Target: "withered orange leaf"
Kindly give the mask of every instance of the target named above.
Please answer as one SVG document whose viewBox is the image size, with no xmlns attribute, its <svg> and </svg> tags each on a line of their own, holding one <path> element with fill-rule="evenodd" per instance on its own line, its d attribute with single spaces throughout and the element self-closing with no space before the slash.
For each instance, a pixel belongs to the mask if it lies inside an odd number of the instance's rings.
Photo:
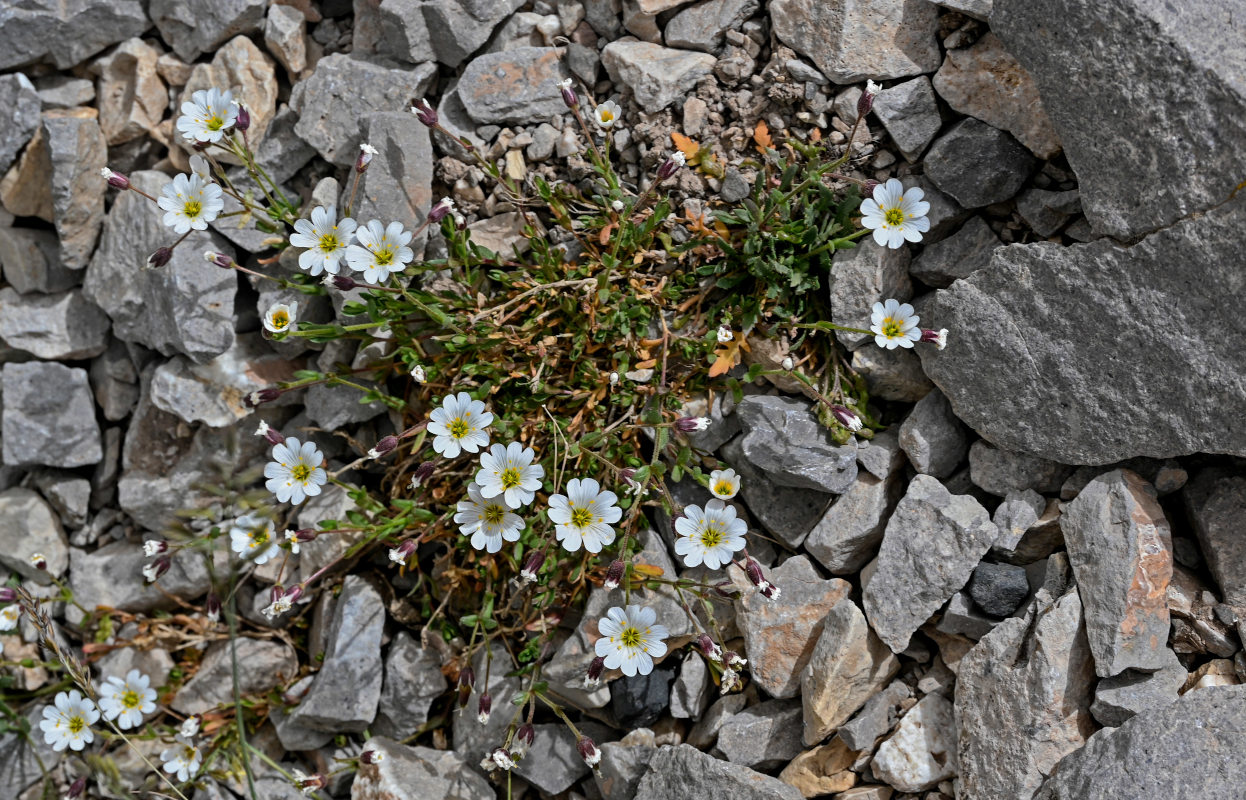
<svg viewBox="0 0 1246 800">
<path fill-rule="evenodd" d="M 771 147 L 773 143 L 767 125 L 764 120 L 759 120 L 755 128 L 753 136 L 756 143 L 756 148 L 760 154 L 765 155 L 767 149 Z"/>
<path fill-rule="evenodd" d="M 685 157 L 690 164 L 694 163 L 700 151 L 700 145 L 686 136 L 676 131 L 672 131 L 671 136 L 672 140 L 677 148 Z"/>
</svg>

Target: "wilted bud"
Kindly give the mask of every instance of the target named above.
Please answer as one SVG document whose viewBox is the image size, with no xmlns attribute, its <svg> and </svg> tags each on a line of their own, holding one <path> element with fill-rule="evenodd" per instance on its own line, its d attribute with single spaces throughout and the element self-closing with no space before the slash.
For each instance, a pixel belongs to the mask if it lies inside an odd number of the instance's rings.
<svg viewBox="0 0 1246 800">
<path fill-rule="evenodd" d="M 430 128 L 435 127 L 438 123 L 438 115 L 435 109 L 429 104 L 427 100 L 422 98 L 413 105 L 411 112 L 416 115 L 420 122 Z"/>
<path fill-rule="evenodd" d="M 520 577 L 524 582 L 531 583 L 535 582 L 546 557 L 544 550 L 537 550 L 530 554 L 520 572 Z"/>
<path fill-rule="evenodd" d="M 535 738 L 535 731 L 534 726 L 530 723 L 524 723 L 517 729 L 514 742 L 525 750 L 529 748 L 533 745 Z"/>
<path fill-rule="evenodd" d="M 270 387 L 260 390 L 255 391 L 247 395 L 244 402 L 247 406 L 253 408 L 265 403 L 275 401 L 280 397 L 282 393 L 280 389 Z"/>
<path fill-rule="evenodd" d="M 480 763 L 480 767 L 487 772 L 491 772 L 496 769 L 500 769 L 508 771 L 514 768 L 515 763 L 509 751 L 502 747 L 498 747 L 486 755 Z"/>
<path fill-rule="evenodd" d="M 581 736 L 577 742 L 577 750 L 586 764 L 591 769 L 595 769 L 601 760 L 601 755 L 594 742 L 589 737 Z"/>
<path fill-rule="evenodd" d="M 405 565 L 418 546 L 415 539 L 409 539 L 389 551 L 389 559 L 394 562 L 400 564 Z"/>
<path fill-rule="evenodd" d="M 146 263 L 149 268 L 159 268 L 165 266 L 171 259 L 173 252 L 172 248 L 166 246 L 159 248 L 150 255 Z"/>
<path fill-rule="evenodd" d="M 948 333 L 948 329 L 941 329 L 937 331 L 930 329 L 923 329 L 920 341 L 935 344 L 937 350 L 943 350 L 946 346 Z"/>
<path fill-rule="evenodd" d="M 348 291 L 361 285 L 351 277 L 343 275 L 333 275 L 330 281 L 334 287 L 342 291 Z"/>
<path fill-rule="evenodd" d="M 624 576 L 626 565 L 622 560 L 617 559 L 610 564 L 603 583 L 603 587 L 608 591 L 612 590 L 618 587 Z"/>
<path fill-rule="evenodd" d="M 415 489 L 420 487 L 432 477 L 435 469 L 435 463 L 432 461 L 423 461 L 416 469 L 412 476 L 411 483 L 411 488 Z"/>
<path fill-rule="evenodd" d="M 46 556 L 41 553 L 35 553 L 30 556 L 30 564 L 36 569 L 42 571 L 46 571 L 48 566 Z"/>
<path fill-rule="evenodd" d="M 676 152 L 661 164 L 657 172 L 657 181 L 663 181 L 671 177 L 681 168 L 686 164 L 686 158 L 682 152 Z"/>
<path fill-rule="evenodd" d="M 373 158 L 379 152 L 368 143 L 360 143 L 360 152 L 353 167 L 357 173 L 362 173 L 366 171 Z"/>
<path fill-rule="evenodd" d="M 692 416 L 679 418 L 675 423 L 676 429 L 682 432 L 688 432 L 703 431 L 707 429 L 713 420 L 707 417 L 693 417 Z"/>
<path fill-rule="evenodd" d="M 701 633 L 694 641 L 695 646 L 708 658 L 713 661 L 721 661 L 722 657 L 722 650 L 707 634 Z"/>
<path fill-rule="evenodd" d="M 251 122 L 251 118 L 248 110 L 245 104 L 234 101 L 238 109 L 236 116 L 234 126 L 237 131 L 241 132 L 245 132 L 249 129 Z"/>
<path fill-rule="evenodd" d="M 854 432 L 861 430 L 863 423 L 857 414 L 844 406 L 834 404 L 831 408 L 831 412 L 835 419 L 851 431 Z"/>
<path fill-rule="evenodd" d="M 121 190 L 128 190 L 131 186 L 129 179 L 123 174 L 115 172 L 106 167 L 101 168 L 101 174 L 106 180 L 108 184 L 114 188 Z"/>
<path fill-rule="evenodd" d="M 144 555 L 149 558 L 154 557 L 168 550 L 168 543 L 163 540 L 146 540 L 144 543 Z"/>
<path fill-rule="evenodd" d="M 231 269 L 235 264 L 232 258 L 224 254 L 212 251 L 206 251 L 204 254 L 205 261 L 225 269 Z"/>
<path fill-rule="evenodd" d="M 221 609 L 221 601 L 218 595 L 214 591 L 207 596 L 205 604 L 205 614 L 210 622 L 215 623 L 219 620 Z"/>
<path fill-rule="evenodd" d="M 375 446 L 368 451 L 367 455 L 369 459 L 377 459 L 393 451 L 397 446 L 399 442 L 398 438 L 392 434 L 386 436 L 379 440 Z"/>
<path fill-rule="evenodd" d="M 431 224 L 437 224 L 445 217 L 455 209 L 455 204 L 451 198 L 442 198 L 429 212 L 427 221 Z"/>
<path fill-rule="evenodd" d="M 280 444 L 285 441 L 285 437 L 278 431 L 272 428 L 265 422 L 261 421 L 255 433 L 260 436 L 273 445 Z"/>
<path fill-rule="evenodd" d="M 295 769 L 295 785 L 304 795 L 308 795 L 312 792 L 324 789 L 328 784 L 328 780 L 324 775 L 317 773 L 309 776 L 305 775 L 299 771 Z"/>
<path fill-rule="evenodd" d="M 858 101 L 857 106 L 858 119 L 862 119 L 870 113 L 876 96 L 880 89 L 879 85 L 868 79 L 867 84 Z"/>
<path fill-rule="evenodd" d="M 377 764 L 384 760 L 384 754 L 378 750 L 372 749 L 364 749 L 359 756 L 360 761 L 365 764 Z"/>
<path fill-rule="evenodd" d="M 490 695 L 487 691 L 480 696 L 478 707 L 478 713 L 477 718 L 480 724 L 487 724 L 491 714 L 492 700 Z"/>
<path fill-rule="evenodd" d="M 573 83 L 571 77 L 559 82 L 559 86 L 564 103 L 570 108 L 575 109 L 579 104 L 579 99 L 572 87 Z"/>
<path fill-rule="evenodd" d="M 459 703 L 460 707 L 466 707 L 468 699 L 469 699 L 475 682 L 475 674 L 472 667 L 469 665 L 462 669 L 460 673 L 458 683 Z"/>
<path fill-rule="evenodd" d="M 171 568 L 171 559 L 166 555 L 162 555 L 151 563 L 143 567 L 142 572 L 148 583 L 154 583 Z"/>
<path fill-rule="evenodd" d="M 75 800 L 80 797 L 83 796 L 87 782 L 86 776 L 81 776 L 74 781 L 70 786 L 68 791 L 65 796 L 66 800 Z"/>
<path fill-rule="evenodd" d="M 605 665 L 605 657 L 598 656 L 593 659 L 588 668 L 587 672 L 586 683 L 592 687 L 600 683 L 601 676 L 604 671 Z"/>
</svg>

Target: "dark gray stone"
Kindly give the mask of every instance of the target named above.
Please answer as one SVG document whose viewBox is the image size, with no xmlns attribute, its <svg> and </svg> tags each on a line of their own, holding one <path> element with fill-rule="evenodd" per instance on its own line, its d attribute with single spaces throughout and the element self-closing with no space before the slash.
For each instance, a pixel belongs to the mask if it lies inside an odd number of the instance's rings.
<svg viewBox="0 0 1246 800">
<path fill-rule="evenodd" d="M 1137 714 L 1166 706 L 1176 700 L 1188 677 L 1187 671 L 1172 651 L 1168 650 L 1168 666 L 1154 672 L 1126 670 L 1119 675 L 1101 679 L 1096 687 L 1095 699 L 1090 708 L 1091 713 L 1100 724 L 1107 726 L 1119 726 Z"/>
<path fill-rule="evenodd" d="M 962 590 L 957 592 L 948 602 L 936 627 L 941 633 L 963 636 L 976 642 L 990 632 L 999 623 L 999 619 L 988 615 L 977 607 L 967 591 Z"/>
<path fill-rule="evenodd" d="M 912 298 L 913 291 L 908 272 L 911 256 L 908 248 L 894 249 L 866 243 L 854 248 L 839 251 L 834 254 L 828 283 L 832 323 L 866 330 L 870 329 L 873 304 L 891 298 L 904 302 Z M 873 335 L 835 330 L 835 337 L 848 348 L 854 350 L 866 347 L 875 347 Z"/>
<path fill-rule="evenodd" d="M 1017 211 L 1039 237 L 1049 237 L 1056 233 L 1070 219 L 1081 211 L 1080 195 L 1077 190 L 1059 191 L 1052 191 L 1035 188 L 1029 188 L 1017 198 Z"/>
<path fill-rule="evenodd" d="M 852 369 L 865 379 L 871 399 L 876 399 L 909 403 L 916 403 L 932 389 L 933 385 L 922 370 L 918 357 L 911 349 L 899 348 L 891 350 L 875 347 L 862 347 L 852 352 Z"/>
<path fill-rule="evenodd" d="M 374 54 L 410 63 L 417 63 L 434 59 L 449 67 L 457 67 L 485 44 L 497 26 L 523 4 L 523 0 L 355 0 L 354 47 L 361 54 Z"/>
<path fill-rule="evenodd" d="M 1045 499 L 1031 489 L 1020 492 L 1010 492 L 996 510 L 992 518 L 1001 534 L 992 547 L 991 554 L 1008 563 L 1024 565 L 1044 558 L 1063 546 L 1063 535 L 1059 527 L 1060 501 Z"/>
<path fill-rule="evenodd" d="M 50 583 L 49 577 L 61 577 L 67 568 L 69 561 L 68 541 L 60 523 L 46 501 L 36 492 L 23 488 L 11 488 L 0 493 L 0 565 L 27 579 L 45 584 Z M 46 571 L 37 569 L 29 560 L 36 552 L 46 557 Z"/>
<path fill-rule="evenodd" d="M 1246 477 L 1226 470 L 1209 469 L 1196 474 L 1183 491 L 1188 515 L 1211 573 L 1219 587 L 1224 602 L 1230 605 L 1246 608 L 1246 539 L 1241 536 L 1242 521 L 1246 518 Z"/>
<path fill-rule="evenodd" d="M 900 427 L 899 442 L 910 462 L 918 472 L 940 478 L 946 478 L 952 475 L 961 464 L 968 448 L 968 437 L 966 428 L 956 416 L 947 398 L 939 390 L 932 390 L 918 402 Z"/>
<path fill-rule="evenodd" d="M 638 785 L 657 749 L 653 731 L 646 728 L 640 728 L 629 732 L 618 742 L 597 743 L 602 757 L 600 763 L 593 774 L 596 786 L 604 800 L 631 800 L 635 797 Z"/>
<path fill-rule="evenodd" d="M 435 649 L 422 647 L 407 631 L 400 631 L 390 644 L 385 663 L 385 674 L 376 717 L 372 729 L 374 733 L 401 740 L 412 736 L 428 719 L 428 713 L 435 699 L 444 693 L 448 684 L 440 669 L 442 661 Z"/>
<path fill-rule="evenodd" d="M 591 771 L 577 750 L 577 738 L 563 722 L 535 724 L 535 738 L 532 746 L 515 768 L 515 772 L 547 796 L 561 795 Z M 591 738 L 599 748 L 604 744 L 605 737 L 612 734 L 607 729 L 593 722 L 583 722 L 578 726 L 582 734 Z"/>
<path fill-rule="evenodd" d="M 1012 492 L 1030 490 L 1048 494 L 1056 493 L 1074 468 L 1026 454 L 997 448 L 984 440 L 978 440 L 969 448 L 971 478 L 976 486 L 991 494 L 1005 496 Z"/>
<path fill-rule="evenodd" d="M 368 739 L 367 748 L 376 750 L 384 756 L 373 764 L 361 764 L 350 791 L 351 800 L 425 800 L 429 798 L 444 798 L 448 800 L 494 800 L 496 794 L 486 779 L 469 769 L 479 758 L 465 759 L 455 752 L 419 746 L 409 747 L 379 736 Z"/>
<path fill-rule="evenodd" d="M 909 271 L 911 276 L 932 287 L 945 288 L 957 279 L 966 277 L 989 266 L 992 252 L 1003 243 L 981 217 L 975 216 L 967 220 L 956 233 L 946 239 L 926 246 L 910 265 Z"/>
<path fill-rule="evenodd" d="M 108 341 L 109 320 L 102 310 L 85 299 L 79 289 L 53 295 L 38 294 L 20 295 L 11 288 L 0 289 L 0 337 L 8 346 L 25 351 L 39 358 L 46 359 L 79 360 L 99 355 L 106 349 Z"/>
<path fill-rule="evenodd" d="M 883 481 L 867 473 L 859 473 L 852 486 L 835 501 L 813 528 L 804 542 L 805 550 L 833 574 L 850 574 L 859 571 L 873 556 L 882 539 L 887 519 L 902 494 L 902 484 L 897 474 Z"/>
<path fill-rule="evenodd" d="M 678 719 L 689 719 L 694 721 L 699 719 L 708 706 L 711 698 L 710 691 L 713 686 L 710 680 L 705 658 L 697 652 L 691 652 L 681 663 L 678 676 L 670 690 L 670 708 L 671 716 Z"/>
<path fill-rule="evenodd" d="M 647 113 L 655 113 L 689 95 L 700 80 L 709 76 L 715 65 L 715 59 L 712 55 L 664 47 L 649 42 L 633 41 L 615 41 L 607 45 L 602 52 L 602 63 L 615 84 L 631 89 L 635 100 Z"/>
<path fill-rule="evenodd" d="M 477 679 L 475 693 L 467 709 L 452 715 L 452 739 L 454 752 L 475 772 L 483 774 L 480 763 L 485 754 L 502 745 L 516 708 L 509 701 L 521 688 L 520 678 L 506 676 L 513 668 L 513 662 L 503 646 L 496 641 L 489 644 L 490 651 L 481 648 L 473 655 L 472 664 Z M 475 712 L 479 693 L 482 689 L 489 692 L 493 701 L 493 710 L 487 723 L 481 725 Z M 492 655 L 492 661 L 486 672 L 489 651 Z M 578 676 L 585 675 L 582 669 Z"/>
<path fill-rule="evenodd" d="M 745 459 L 779 485 L 835 494 L 845 492 L 857 476 L 856 447 L 852 445 L 837 446 L 831 438 L 830 432 L 819 424 L 807 401 L 785 397 L 753 395 L 745 398 L 737 405 L 735 414 L 739 419 L 744 434 L 740 441 L 740 447 Z"/>
<path fill-rule="evenodd" d="M 0 7 L 0 71 L 48 58 L 61 70 L 66 70 L 110 46 L 143 33 L 150 26 L 142 4 L 139 0 L 27 0 L 21 3 L 7 3 Z"/>
<path fill-rule="evenodd" d="M 991 266 L 939 293 L 919 308 L 924 320 L 955 331 L 945 351 L 918 348 L 926 372 L 948 397 L 960 418 L 997 446 L 1067 464 L 1107 464 L 1138 455 L 1164 458 L 1205 451 L 1246 455 L 1246 427 L 1229 398 L 1246 398 L 1246 372 L 1236 340 L 1246 338 L 1246 317 L 1225 311 L 1224 299 L 1242 292 L 1241 247 L 1235 231 L 1246 227 L 1246 204 L 1234 203 L 1177 224 L 1124 249 L 1106 240 L 1066 247 L 1051 244 L 1013 245 L 994 251 Z M 1093 320 L 1096 330 L 1111 331 L 1111 336 L 1086 336 L 1087 320 Z"/>
<path fill-rule="evenodd" d="M 966 118 L 952 127 L 932 145 L 924 161 L 926 175 L 942 190 L 966 208 L 977 208 L 1010 199 L 1022 188 L 1037 163 L 1032 154 L 1009 134 L 973 118 Z"/>
<path fill-rule="evenodd" d="M 1034 80 L 1078 181 L 1087 217 L 1095 231 L 1124 239 L 1133 238 L 1226 201 L 1246 169 L 1246 76 L 1241 23 L 1226 0 L 1200 0 L 1176 6 L 1155 0 L 1122 0 L 1108 4 L 1086 0 L 997 0 L 991 14 L 991 27 Z M 1085 80 L 1069 80 L 1068 64 L 1076 63 Z M 1121 115 L 1122 108 L 1137 108 L 1137 114 Z"/>
<path fill-rule="evenodd" d="M 745 20 L 753 16 L 760 8 L 760 0 L 704 0 L 681 10 L 667 23 L 663 32 L 666 45 L 672 47 L 714 53 L 722 46 L 726 31 L 739 28 Z"/>
<path fill-rule="evenodd" d="M 718 800 L 803 800 L 803 794 L 796 788 L 743 766 L 720 760 L 686 743 L 670 747 L 659 748 L 650 761 L 648 772 L 641 778 L 634 800 L 668 800 L 675 797 L 712 797 Z"/>
<path fill-rule="evenodd" d="M 393 111 L 366 115 L 361 122 L 362 138 L 380 151 L 362 176 L 355 194 L 354 218 L 364 221 L 376 218 L 400 221 L 409 232 L 419 229 L 425 221 L 432 202 L 432 176 L 434 159 L 429 131 L 408 112 Z M 410 245 L 418 258 L 422 252 L 427 232 L 412 239 Z M 349 201 L 351 188 L 345 185 L 336 208 L 345 209 Z"/>
<path fill-rule="evenodd" d="M 834 496 L 824 492 L 780 486 L 771 481 L 768 474 L 756 468 L 748 461 L 741 444 L 743 437 L 738 437 L 722 447 L 723 458 L 735 468 L 742 478 L 740 495 L 752 516 L 772 535 L 788 547 L 795 548 L 799 546 L 830 505 Z"/>
<path fill-rule="evenodd" d="M 779 40 L 810 58 L 822 73 L 837 84 L 857 83 L 868 77 L 878 80 L 887 80 L 936 71 L 941 61 L 936 35 L 938 9 L 923 0 L 862 0 L 850 3 L 827 3 L 822 0 L 771 0 L 768 7 L 774 32 Z"/>
<path fill-rule="evenodd" d="M 929 78 L 924 75 L 881 90 L 877 95 L 873 107 L 873 114 L 883 125 L 902 155 L 910 162 L 915 162 L 937 134 L 941 126 L 941 118 L 936 97 Z"/>
<path fill-rule="evenodd" d="M 922 242 L 926 246 L 945 239 L 974 213 L 964 208 L 952 198 L 940 190 L 929 177 L 922 175 L 905 182 L 906 186 L 915 186 L 923 190 L 923 199 L 931 205 L 926 217 L 930 223 L 930 229 L 923 234 Z"/>
<path fill-rule="evenodd" d="M 35 465 L 72 468 L 98 463 L 103 456 L 100 429 L 96 419 L 86 370 L 49 362 L 5 363 L 0 373 L 0 395 L 4 401 L 0 416 L 0 461 L 8 466 Z"/>
<path fill-rule="evenodd" d="M 968 585 L 968 591 L 975 604 L 984 611 L 996 617 L 1005 617 L 1011 615 L 1030 592 L 1025 568 L 1013 565 L 982 562 L 975 569 Z"/>
<path fill-rule="evenodd" d="M 767 770 L 784 765 L 801 752 L 801 702 L 797 699 L 785 700 L 771 700 L 750 707 L 727 718 L 720 729 L 717 746 L 730 762 L 760 770 Z"/>
<path fill-rule="evenodd" d="M 571 76 L 557 48 L 520 47 L 511 50 L 485 54 L 471 61 L 466 67 L 458 84 L 457 93 L 468 115 L 479 124 L 519 124 L 544 122 L 567 111 L 558 86 L 560 81 Z"/>
<path fill-rule="evenodd" d="M 30 141 L 39 125 L 41 104 L 40 97 L 31 81 L 23 73 L 15 73 L 0 76 L 0 105 L 8 110 L 10 122 L 6 124 L 0 134 L 0 174 L 6 172 L 21 150 Z"/>
<path fill-rule="evenodd" d="M 171 703 L 172 708 L 183 714 L 199 714 L 225 706 L 232 706 L 234 695 L 234 664 L 237 664 L 238 690 L 244 694 L 262 693 L 274 688 L 295 677 L 298 671 L 298 661 L 294 648 L 283 642 L 240 637 L 233 641 L 218 641 L 209 648 L 194 676 L 180 688 Z"/>
<path fill-rule="evenodd" d="M 59 259 L 59 246 L 55 232 L 39 229 L 0 227 L 0 265 L 3 269 L 5 280 L 22 295 L 31 292 L 53 293 L 62 291 L 77 285 L 82 278 L 82 272 L 63 266 Z"/>
<path fill-rule="evenodd" d="M 212 53 L 221 45 L 240 34 L 258 33 L 262 30 L 267 4 L 264 0 L 216 0 L 201 7 L 180 3 L 175 0 L 150 0 L 149 14 L 163 39 L 183 61 L 191 62 L 203 53 Z"/>
<path fill-rule="evenodd" d="M 650 725 L 656 721 L 670 708 L 670 686 L 677 673 L 674 665 L 656 666 L 646 675 L 624 676 L 610 683 L 611 708 L 618 723 L 624 728 L 642 727 Z"/>
<path fill-rule="evenodd" d="M 90 553 L 74 548 L 70 550 L 70 585 L 76 601 L 89 611 L 99 607 L 109 607 L 124 611 L 139 612 L 171 608 L 177 604 L 168 595 L 189 599 L 205 594 L 210 585 L 208 573 L 201 554 L 184 550 L 173 555 L 170 569 L 160 578 L 159 586 L 145 584 L 141 570 L 150 560 L 144 555 L 141 542 L 120 540 L 110 543 Z"/>
<path fill-rule="evenodd" d="M 885 689 L 869 698 L 861 709 L 853 718 L 838 729 L 837 734 L 852 751 L 872 751 L 877 740 L 888 733 L 898 721 L 898 705 L 912 696 L 912 691 L 904 682 L 896 680 L 890 683 Z"/>
</svg>

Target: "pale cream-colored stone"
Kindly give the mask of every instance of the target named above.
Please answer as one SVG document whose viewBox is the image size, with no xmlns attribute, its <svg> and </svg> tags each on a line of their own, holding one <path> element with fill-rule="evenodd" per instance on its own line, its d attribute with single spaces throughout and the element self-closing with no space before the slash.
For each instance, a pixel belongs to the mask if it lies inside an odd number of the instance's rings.
<svg viewBox="0 0 1246 800">
<path fill-rule="evenodd" d="M 214 87 L 232 92 L 234 99 L 246 105 L 252 120 L 247 135 L 253 150 L 263 138 L 276 111 L 278 85 L 275 74 L 275 63 L 246 36 L 237 36 L 220 49 L 210 64 L 200 64 L 195 66 L 179 100 L 176 116 L 180 115 L 181 103 L 189 101 L 195 91 Z M 191 142 L 174 129 L 174 134 L 183 148 L 189 150 Z M 225 159 L 235 163 L 230 156 Z"/>
<path fill-rule="evenodd" d="M 859 753 L 849 749 L 843 741 L 837 737 L 825 745 L 803 752 L 790 762 L 779 775 L 779 779 L 801 791 L 803 797 L 812 798 L 849 789 L 855 785 L 857 777 L 850 769 Z"/>
<path fill-rule="evenodd" d="M 51 189 L 48 179 L 51 169 L 51 162 L 43 130 L 40 126 L 18 160 L 0 182 L 0 201 L 6 210 L 16 216 L 33 216 L 49 222 L 53 222 L 53 207 Z"/>
<path fill-rule="evenodd" d="M 122 43 L 103 66 L 98 87 L 99 123 L 109 145 L 121 144 L 146 134 L 161 123 L 168 105 L 168 92 L 159 75 L 158 63 L 159 53 L 140 39 L 132 38 Z"/>
</svg>

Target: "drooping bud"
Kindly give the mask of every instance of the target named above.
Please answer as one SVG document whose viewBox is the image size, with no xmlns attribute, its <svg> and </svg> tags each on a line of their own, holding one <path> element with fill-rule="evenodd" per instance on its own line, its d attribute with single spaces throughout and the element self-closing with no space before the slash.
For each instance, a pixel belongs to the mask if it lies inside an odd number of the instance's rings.
<svg viewBox="0 0 1246 800">
<path fill-rule="evenodd" d="M 393 451 L 397 446 L 399 442 L 398 438 L 392 434 L 384 437 L 376 443 L 376 445 L 368 451 L 367 456 L 370 459 L 377 459 Z"/>
<path fill-rule="evenodd" d="M 384 760 L 384 753 L 374 749 L 364 749 L 359 756 L 360 761 L 365 764 L 377 764 Z"/>
<path fill-rule="evenodd" d="M 216 623 L 219 619 L 221 611 L 221 601 L 218 595 L 214 591 L 207 596 L 205 604 L 205 615 L 211 623 Z"/>
<path fill-rule="evenodd" d="M 573 109 L 579 105 L 579 100 L 573 88 L 573 82 L 570 77 L 558 83 L 564 103 L 570 108 Z"/>
<path fill-rule="evenodd" d="M 430 224 L 437 224 L 455 209 L 454 201 L 450 198 L 442 198 L 429 212 L 427 219 Z"/>
<path fill-rule="evenodd" d="M 617 588 L 623 579 L 626 569 L 626 565 L 620 558 L 612 562 L 607 571 L 602 587 L 609 591 Z"/>
<path fill-rule="evenodd" d="M 159 248 L 149 256 L 146 263 L 149 268 L 159 268 L 165 266 L 171 260 L 173 252 L 171 247 L 164 246 Z"/>
<path fill-rule="evenodd" d="M 587 672 L 586 683 L 590 686 L 595 686 L 600 683 L 601 677 L 605 667 L 605 657 L 598 656 L 593 659 L 588 668 Z"/>
<path fill-rule="evenodd" d="M 154 557 L 168 550 L 168 543 L 163 540 L 146 540 L 144 543 L 144 555 L 149 558 Z"/>
<path fill-rule="evenodd" d="M 713 420 L 707 417 L 693 417 L 692 416 L 679 418 L 675 423 L 676 429 L 682 432 L 688 432 L 703 431 L 707 429 Z"/>
<path fill-rule="evenodd" d="M 162 555 L 151 563 L 143 567 L 142 572 L 144 577 L 148 583 L 154 583 L 171 568 L 171 559 L 166 555 Z"/>
<path fill-rule="evenodd" d="M 935 344 L 937 350 L 943 350 L 946 346 L 948 333 L 948 329 L 932 330 L 934 329 L 923 329 L 920 341 Z"/>
<path fill-rule="evenodd" d="M 711 660 L 717 662 L 722 660 L 722 650 L 712 639 L 708 634 L 701 633 L 694 641 L 695 646 L 702 652 L 702 654 Z"/>
<path fill-rule="evenodd" d="M 251 118 L 247 106 L 243 103 L 235 101 L 238 110 L 236 114 L 234 126 L 237 131 L 242 132 L 246 132 L 249 128 L 251 124 Z"/>
<path fill-rule="evenodd" d="M 313 540 L 317 537 L 318 533 L 314 528 L 304 528 L 296 531 L 294 533 L 295 538 L 300 542 L 309 542 Z"/>
<path fill-rule="evenodd" d="M 577 742 L 577 750 L 586 764 L 586 765 L 595 770 L 601 759 L 601 755 L 594 742 L 589 737 L 581 736 Z"/>
<path fill-rule="evenodd" d="M 200 718 L 196 715 L 192 715 L 185 719 L 180 727 L 179 731 L 181 735 L 190 738 L 196 736 L 200 729 Z"/>
<path fill-rule="evenodd" d="M 206 251 L 204 254 L 205 261 L 225 269 L 232 269 L 235 265 L 233 259 L 224 254 L 212 251 Z"/>
<path fill-rule="evenodd" d="M 411 488 L 417 489 L 430 479 L 435 469 L 435 463 L 432 461 L 423 461 L 416 469 L 412 476 L 411 483 Z"/>
<path fill-rule="evenodd" d="M 327 281 L 340 291 L 348 291 L 361 285 L 349 276 L 341 275 L 326 276 L 332 280 Z"/>
<path fill-rule="evenodd" d="M 867 84 L 858 101 L 857 106 L 858 119 L 862 119 L 869 114 L 872 109 L 875 98 L 880 90 L 880 86 L 871 80 L 867 80 Z"/>
<path fill-rule="evenodd" d="M 257 435 L 262 437 L 271 444 L 275 445 L 285 442 L 285 437 L 280 432 L 271 428 L 266 422 L 261 421 L 255 433 Z"/>
<path fill-rule="evenodd" d="M 609 373 L 608 380 L 611 387 L 615 386 L 619 383 L 620 377 L 618 371 L 612 371 Z"/>
<path fill-rule="evenodd" d="M 82 776 L 73 781 L 65 797 L 68 800 L 75 800 L 80 797 L 83 796 L 87 782 L 87 776 Z"/>
<path fill-rule="evenodd" d="M 616 212 L 621 212 L 624 210 L 625 206 L 624 202 L 621 200 L 615 200 L 611 202 L 611 208 Z"/>
<path fill-rule="evenodd" d="M 438 115 L 436 110 L 429 104 L 427 100 L 422 98 L 413 105 L 411 111 L 419 120 L 423 124 L 431 128 L 437 126 L 438 122 Z"/>
<path fill-rule="evenodd" d="M 426 380 L 426 374 L 423 366 L 418 364 L 411 368 L 410 374 L 413 380 L 418 383 L 424 383 Z"/>
<path fill-rule="evenodd" d="M 533 745 L 535 738 L 535 731 L 534 726 L 530 723 L 524 723 L 518 729 L 514 740 L 526 749 Z"/>
<path fill-rule="evenodd" d="M 478 707 L 478 713 L 477 718 L 480 724 L 487 724 L 491 714 L 492 702 L 491 695 L 486 691 L 480 697 Z"/>
<path fill-rule="evenodd" d="M 472 692 L 475 681 L 475 676 L 474 669 L 469 665 L 461 669 L 458 682 L 459 704 L 461 708 L 466 706 Z"/>
<path fill-rule="evenodd" d="M 861 430 L 863 424 L 859 416 L 851 410 L 841 405 L 832 405 L 831 412 L 835 419 L 851 431 L 854 432 Z"/>
<path fill-rule="evenodd" d="M 545 560 L 546 555 L 544 550 L 537 550 L 530 554 L 521 570 L 520 574 L 521 580 L 528 583 L 532 583 L 536 582 L 538 574 Z"/>
<path fill-rule="evenodd" d="M 324 789 L 328 785 L 328 781 L 326 777 L 320 773 L 316 773 L 308 776 L 295 769 L 295 786 L 305 795 L 309 795 L 315 791 Z"/>
<path fill-rule="evenodd" d="M 282 393 L 280 389 L 270 387 L 260 390 L 255 391 L 247 395 L 244 402 L 247 406 L 253 408 L 265 403 L 275 401 L 280 397 Z"/>
<path fill-rule="evenodd" d="M 372 160 L 379 152 L 368 143 L 360 143 L 360 152 L 353 167 L 357 173 L 362 173 L 366 171 Z"/>
<path fill-rule="evenodd" d="M 418 546 L 415 539 L 409 539 L 389 551 L 389 559 L 393 562 L 400 564 L 405 565 Z"/>
<path fill-rule="evenodd" d="M 682 152 L 676 152 L 661 164 L 657 172 L 657 181 L 663 181 L 671 177 L 681 168 L 686 164 L 686 158 Z"/>
<path fill-rule="evenodd" d="M 106 180 L 108 184 L 114 188 L 121 190 L 126 190 L 130 189 L 131 185 L 128 177 L 123 174 L 115 172 L 106 167 L 101 168 L 101 174 Z"/>
</svg>

